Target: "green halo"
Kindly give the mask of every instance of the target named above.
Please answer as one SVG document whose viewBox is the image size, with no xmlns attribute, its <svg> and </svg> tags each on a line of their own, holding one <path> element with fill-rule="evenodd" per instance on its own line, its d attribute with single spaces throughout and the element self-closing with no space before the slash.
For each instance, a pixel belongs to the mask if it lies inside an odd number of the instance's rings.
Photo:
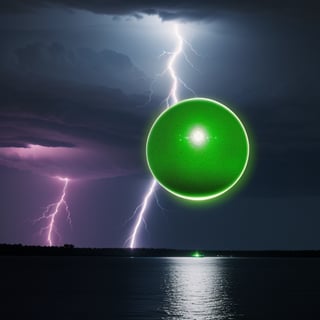
<svg viewBox="0 0 320 320">
<path fill-rule="evenodd" d="M 147 163 L 152 174 L 159 184 L 168 191 L 177 196 L 189 200 L 199 201 L 215 198 L 227 192 L 239 181 L 247 166 L 249 158 L 249 140 L 244 126 L 236 114 L 224 105 L 216 101 L 202 98 L 194 98 L 181 101 L 160 114 L 153 124 L 147 137 L 146 152 Z"/>
</svg>

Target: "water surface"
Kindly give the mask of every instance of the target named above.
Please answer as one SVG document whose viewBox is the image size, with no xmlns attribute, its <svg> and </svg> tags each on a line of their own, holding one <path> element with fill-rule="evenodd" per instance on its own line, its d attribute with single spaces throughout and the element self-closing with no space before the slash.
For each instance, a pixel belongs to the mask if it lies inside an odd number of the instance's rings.
<svg viewBox="0 0 320 320">
<path fill-rule="evenodd" d="M 297 259 L 293 258 L 270 259 L 266 258 L 119 258 L 97 257 L 0 257 L 0 282 L 1 286 L 0 319 L 147 319 L 222 319 L 282 319 L 320 319 L 320 259 L 314 258 Z"/>
</svg>

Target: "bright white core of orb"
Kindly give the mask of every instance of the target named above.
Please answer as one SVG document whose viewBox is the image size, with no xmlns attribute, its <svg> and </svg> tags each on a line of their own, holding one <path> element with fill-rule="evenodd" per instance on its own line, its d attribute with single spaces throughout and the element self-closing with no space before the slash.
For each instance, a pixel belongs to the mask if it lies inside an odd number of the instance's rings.
<svg viewBox="0 0 320 320">
<path fill-rule="evenodd" d="M 196 145 L 197 146 L 201 146 L 205 143 L 207 139 L 207 135 L 204 129 L 199 127 L 193 128 L 190 134 L 189 138 L 192 144 Z"/>
</svg>

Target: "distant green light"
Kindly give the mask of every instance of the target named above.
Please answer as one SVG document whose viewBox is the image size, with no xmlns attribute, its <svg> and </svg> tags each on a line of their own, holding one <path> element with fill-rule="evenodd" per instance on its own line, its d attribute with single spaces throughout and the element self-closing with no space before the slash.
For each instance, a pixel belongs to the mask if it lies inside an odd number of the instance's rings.
<svg viewBox="0 0 320 320">
<path fill-rule="evenodd" d="M 147 140 L 146 152 L 147 162 L 152 173 L 161 186 L 175 195 L 190 200 L 205 200 L 217 197 L 228 191 L 239 181 L 245 170 L 249 159 L 249 140 L 245 129 L 239 118 L 229 109 L 221 103 L 209 99 L 195 98 L 182 101 L 162 113 L 155 121 L 149 133 Z"/>
<path fill-rule="evenodd" d="M 205 256 L 201 253 L 197 251 L 196 251 L 192 253 L 192 257 L 199 258 L 199 257 L 203 257 Z"/>
</svg>

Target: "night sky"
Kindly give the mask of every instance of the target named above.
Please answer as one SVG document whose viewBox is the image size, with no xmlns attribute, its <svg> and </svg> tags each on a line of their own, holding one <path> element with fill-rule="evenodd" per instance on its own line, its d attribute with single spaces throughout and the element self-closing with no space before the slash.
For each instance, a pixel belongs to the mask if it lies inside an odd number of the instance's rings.
<svg viewBox="0 0 320 320">
<path fill-rule="evenodd" d="M 57 200 L 63 186 L 56 176 L 70 177 L 67 199 L 72 216 L 72 229 L 63 214 L 58 217 L 57 226 L 61 239 L 56 235 L 56 244 L 72 243 L 76 246 L 92 247 L 123 247 L 132 229 L 135 219 L 132 214 L 143 198 L 151 177 L 146 165 L 144 151 L 147 132 L 153 121 L 163 109 L 162 101 L 167 95 L 172 81 L 166 74 L 153 83 L 153 79 L 165 68 L 167 57 L 159 55 L 176 47 L 172 26 L 179 22 L 181 33 L 197 52 L 185 45 L 185 51 L 194 68 L 181 57 L 175 67 L 179 75 L 197 96 L 215 99 L 224 103 L 237 113 L 246 125 L 252 145 L 252 154 L 249 167 L 240 187 L 223 199 L 202 204 L 179 200 L 159 187 L 147 213 L 146 224 L 140 229 L 137 246 L 149 247 L 223 249 L 320 249 L 320 189 L 318 181 L 320 176 L 320 89 L 319 85 L 320 23 L 314 3 L 306 1 L 147 1 L 54 0 L 48 1 L 2 0 L 0 4 L 0 29 L 1 39 L 0 64 L 0 243 L 46 244 L 45 233 L 38 233 L 43 224 L 35 221 L 48 204 Z M 190 98 L 194 94 L 180 86 L 179 99 Z M 150 100 L 150 85 L 153 93 Z"/>
</svg>

